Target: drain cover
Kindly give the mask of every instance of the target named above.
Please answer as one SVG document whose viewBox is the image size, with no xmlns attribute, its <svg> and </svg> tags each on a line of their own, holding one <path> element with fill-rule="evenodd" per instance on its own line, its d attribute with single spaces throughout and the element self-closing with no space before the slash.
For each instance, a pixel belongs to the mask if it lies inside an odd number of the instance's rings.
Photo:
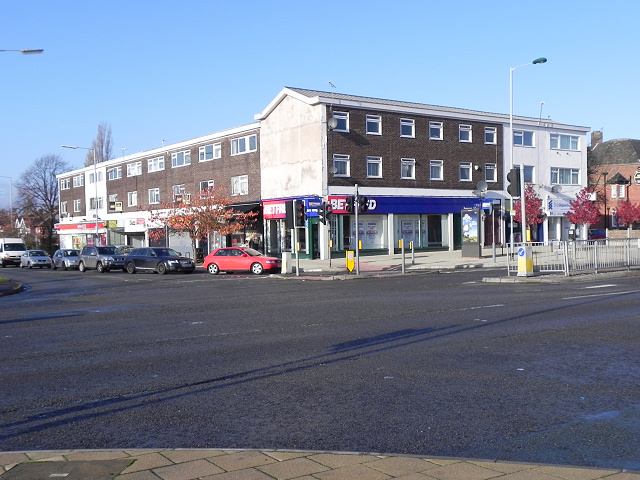
<svg viewBox="0 0 640 480">
<path fill-rule="evenodd" d="M 128 466 L 133 463 L 132 459 L 118 460 L 82 461 L 56 462 L 32 462 L 19 464 L 14 467 L 0 476 L 0 480 L 110 480 L 116 477 Z"/>
</svg>

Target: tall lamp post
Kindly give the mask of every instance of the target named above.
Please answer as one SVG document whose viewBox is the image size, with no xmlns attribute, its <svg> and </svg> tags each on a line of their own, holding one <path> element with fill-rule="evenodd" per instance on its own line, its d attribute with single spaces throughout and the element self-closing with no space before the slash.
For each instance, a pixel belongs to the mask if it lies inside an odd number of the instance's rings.
<svg viewBox="0 0 640 480">
<path fill-rule="evenodd" d="M 10 213 L 10 225 L 14 226 L 13 225 L 13 210 L 12 191 L 13 187 L 12 186 L 12 177 L 8 176 L 0 176 L 0 178 L 5 178 L 9 179 L 9 193 Z"/>
<path fill-rule="evenodd" d="M 527 66 L 546 63 L 548 59 L 542 57 L 532 61 L 532 62 L 510 68 L 510 146 L 511 168 L 514 168 L 514 162 L 513 121 L 513 73 L 516 69 Z M 524 163 L 520 162 L 520 179 L 521 215 L 521 241 L 526 243 L 526 216 L 525 193 Z M 513 195 L 511 200 L 513 206 Z M 510 242 L 513 243 L 513 237 Z"/>
<path fill-rule="evenodd" d="M 98 220 L 98 192 L 97 181 L 98 183 L 97 171 L 96 152 L 95 148 L 82 147 L 76 146 L 65 145 L 61 145 L 63 148 L 88 150 L 93 152 L 94 177 L 95 195 L 94 199 L 95 221 L 95 238 L 96 245 L 99 239 Z"/>
</svg>

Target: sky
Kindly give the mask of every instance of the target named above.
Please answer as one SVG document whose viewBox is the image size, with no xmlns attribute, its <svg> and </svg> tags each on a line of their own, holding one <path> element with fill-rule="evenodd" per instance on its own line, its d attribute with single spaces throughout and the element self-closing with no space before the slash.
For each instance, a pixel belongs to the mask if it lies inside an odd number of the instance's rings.
<svg viewBox="0 0 640 480">
<path fill-rule="evenodd" d="M 81 168 L 87 151 L 60 148 L 62 144 L 90 147 L 101 121 L 111 125 L 114 157 L 132 154 L 250 123 L 285 86 L 509 114 L 509 70 L 544 56 L 548 63 L 514 69 L 514 114 L 542 118 L 603 131 L 605 140 L 640 137 L 639 123 L 640 35 L 637 28 L 640 6 L 638 0 L 540 0 L 533 2 L 506 0 L 321 0 L 208 0 L 110 0 L 20 1 L 0 0 L 0 49 L 45 49 L 42 55 L 23 55 L 18 52 L 0 52 L 0 206 L 9 206 L 9 189 L 36 160 L 45 155 L 58 155 L 73 168 Z"/>
</svg>

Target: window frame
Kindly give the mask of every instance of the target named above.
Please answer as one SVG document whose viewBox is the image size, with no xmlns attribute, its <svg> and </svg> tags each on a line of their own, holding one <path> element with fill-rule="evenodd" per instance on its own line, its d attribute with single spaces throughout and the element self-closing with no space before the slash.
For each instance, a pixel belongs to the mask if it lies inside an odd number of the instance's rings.
<svg viewBox="0 0 640 480">
<path fill-rule="evenodd" d="M 183 150 L 181 151 L 171 153 L 172 164 L 172 168 L 179 168 L 191 165 L 191 150 Z"/>
<path fill-rule="evenodd" d="M 108 181 L 116 180 L 122 178 L 122 166 L 118 166 L 112 168 L 107 171 L 107 177 Z"/>
<path fill-rule="evenodd" d="M 206 162 L 222 158 L 221 157 L 221 142 L 205 145 L 199 147 L 199 162 Z M 210 147 L 210 157 L 209 159 L 207 151 Z"/>
<path fill-rule="evenodd" d="M 463 161 L 465 162 L 459 162 L 459 181 L 462 182 L 471 182 L 473 181 L 472 176 L 472 162 L 468 161 Z M 463 172 L 466 172 L 464 171 L 468 171 L 468 178 L 463 178 Z"/>
<path fill-rule="evenodd" d="M 580 185 L 580 168 L 551 167 L 550 181 L 552 185 Z M 564 176 L 568 174 L 571 178 L 571 183 L 566 183 L 562 181 Z"/>
<path fill-rule="evenodd" d="M 382 135 L 382 117 L 379 115 L 373 115 L 367 114 L 365 120 L 365 133 L 368 135 L 378 135 L 378 136 Z M 374 126 L 378 127 L 374 130 L 369 128 Z"/>
<path fill-rule="evenodd" d="M 531 148 L 535 147 L 535 132 L 533 131 L 519 129 L 518 131 L 514 129 L 512 137 L 514 146 Z M 527 143 L 527 137 L 530 136 L 530 143 Z M 517 143 L 516 139 L 520 139 Z"/>
<path fill-rule="evenodd" d="M 415 120 L 413 119 L 404 118 L 400 118 L 400 137 L 405 138 L 415 138 Z M 403 133 L 403 127 L 407 127 L 410 128 L 410 133 Z"/>
<path fill-rule="evenodd" d="M 401 158 L 400 165 L 400 178 L 403 180 L 415 180 L 415 158 Z M 410 175 L 405 175 L 405 166 L 408 166 L 410 170 Z"/>
<path fill-rule="evenodd" d="M 248 182 L 248 175 L 240 175 L 231 177 L 231 196 L 247 195 L 249 191 Z M 236 192 L 236 184 L 239 187 Z M 245 187 L 243 190 L 243 186 Z"/>
<path fill-rule="evenodd" d="M 580 137 L 576 135 L 572 135 L 555 133 L 550 133 L 550 149 L 554 150 L 573 151 L 579 151 L 579 145 Z M 568 141 L 568 146 L 563 146 L 563 140 Z"/>
<path fill-rule="evenodd" d="M 333 165 L 337 170 L 333 177 L 350 177 L 350 155 L 340 154 L 333 154 Z M 342 168 L 338 168 L 337 164 L 345 164 L 344 173 L 341 172 Z"/>
<path fill-rule="evenodd" d="M 127 203 L 128 207 L 133 207 L 138 205 L 138 194 L 137 190 L 135 191 L 131 191 L 127 192 Z"/>
<path fill-rule="evenodd" d="M 67 208 L 67 201 L 61 201 L 59 205 L 59 212 L 60 214 L 64 214 L 68 213 Z"/>
<path fill-rule="evenodd" d="M 383 178 L 382 165 L 382 157 L 376 156 L 366 156 L 366 178 Z M 377 166 L 377 175 L 370 175 L 369 166 Z"/>
<path fill-rule="evenodd" d="M 96 197 L 90 197 L 89 202 L 89 210 L 93 211 L 94 210 L 98 210 L 102 209 L 103 201 L 103 197 L 97 197 L 97 201 L 96 202 Z M 97 202 L 97 207 L 96 205 Z"/>
<path fill-rule="evenodd" d="M 81 211 L 82 199 L 75 199 L 73 208 L 74 208 L 73 212 L 76 213 L 82 212 Z"/>
<path fill-rule="evenodd" d="M 73 188 L 77 188 L 85 186 L 84 185 L 84 174 L 80 175 L 78 175 L 73 177 Z"/>
<path fill-rule="evenodd" d="M 128 163 L 127 166 L 127 177 L 131 177 L 138 176 L 142 175 L 142 161 L 138 161 L 136 162 Z"/>
<path fill-rule="evenodd" d="M 202 192 L 206 190 L 215 188 L 215 181 L 213 180 L 207 180 L 205 181 L 200 181 L 199 184 L 199 192 Z M 207 185 L 204 189 L 203 186 L 204 184 L 208 184 Z"/>
<path fill-rule="evenodd" d="M 337 124 L 333 131 L 340 132 L 349 133 L 349 112 L 333 111 L 331 116 L 336 119 L 338 123 Z M 345 126 L 341 129 L 342 124 Z"/>
<path fill-rule="evenodd" d="M 157 157 L 151 158 L 147 160 L 147 169 L 148 173 L 151 173 L 159 171 L 165 171 L 165 157 L 163 156 Z"/>
<path fill-rule="evenodd" d="M 488 145 L 496 145 L 497 143 L 497 128 L 495 127 L 485 127 L 484 130 L 484 143 Z M 487 139 L 490 134 L 492 136 L 492 140 L 487 141 Z"/>
<path fill-rule="evenodd" d="M 151 205 L 159 204 L 160 202 L 160 189 L 156 187 L 157 188 L 152 188 L 148 189 L 148 203 Z"/>
<path fill-rule="evenodd" d="M 459 142 L 462 143 L 472 143 L 472 125 L 468 124 L 459 124 Z"/>
<path fill-rule="evenodd" d="M 60 179 L 60 190 L 67 190 L 71 188 L 71 180 L 70 178 Z"/>
<path fill-rule="evenodd" d="M 485 163 L 484 167 L 485 175 L 485 181 L 489 183 L 496 183 L 497 181 L 497 164 L 495 163 Z M 490 178 L 489 173 L 490 172 L 494 173 L 493 174 Z"/>
<path fill-rule="evenodd" d="M 430 121 L 429 124 L 429 140 L 438 140 L 442 141 L 443 139 L 443 122 L 435 121 Z M 436 137 L 433 133 L 437 130 L 438 134 Z"/>
<path fill-rule="evenodd" d="M 430 160 L 429 168 L 430 168 L 429 172 L 431 181 L 444 181 L 444 175 L 443 168 L 444 164 L 443 160 L 437 160 L 433 159 L 435 160 Z M 434 171 L 434 167 L 440 175 L 435 176 L 433 175 Z"/>
<path fill-rule="evenodd" d="M 231 148 L 231 156 L 239 155 L 257 151 L 257 134 L 253 134 L 245 136 L 236 138 L 230 140 Z M 242 141 L 244 149 L 240 150 L 240 145 Z"/>
</svg>

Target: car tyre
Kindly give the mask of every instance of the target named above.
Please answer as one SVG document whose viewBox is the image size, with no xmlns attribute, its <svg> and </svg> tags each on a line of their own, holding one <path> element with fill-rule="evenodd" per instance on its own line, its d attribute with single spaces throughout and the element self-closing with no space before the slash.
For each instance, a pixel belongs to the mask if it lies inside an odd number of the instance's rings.
<svg viewBox="0 0 640 480">
<path fill-rule="evenodd" d="M 57 267 L 54 262 L 51 266 L 52 269 L 55 270 L 57 269 Z M 63 264 L 64 266 L 64 263 Z"/>
<path fill-rule="evenodd" d="M 66 262 L 63 262 L 62 267 L 64 271 L 67 271 L 69 267 L 68 266 Z"/>
<path fill-rule="evenodd" d="M 31 269 L 33 268 L 33 266 L 31 262 L 28 263 L 28 268 Z"/>
<path fill-rule="evenodd" d="M 251 272 L 256 275 L 258 275 L 262 274 L 264 269 L 262 265 L 262 264 L 255 262 L 257 263 L 252 264 L 251 267 Z"/>
<path fill-rule="evenodd" d="M 105 273 L 105 269 L 103 264 L 101 263 L 103 262 L 98 262 L 96 266 L 96 269 L 98 273 Z"/>
<path fill-rule="evenodd" d="M 78 266 L 78 270 L 81 272 L 85 272 L 86 270 L 86 268 L 83 261 L 80 261 Z"/>
<path fill-rule="evenodd" d="M 213 275 L 217 275 L 219 272 L 219 267 L 214 263 L 212 263 L 208 265 L 207 269 L 208 273 L 212 274 Z"/>
<path fill-rule="evenodd" d="M 135 274 L 136 272 L 136 270 L 134 262 L 128 262 L 126 266 L 126 272 L 130 274 Z"/>
<path fill-rule="evenodd" d="M 161 262 L 157 265 L 157 270 L 158 274 L 163 275 L 167 273 L 167 268 L 165 264 Z"/>
</svg>

